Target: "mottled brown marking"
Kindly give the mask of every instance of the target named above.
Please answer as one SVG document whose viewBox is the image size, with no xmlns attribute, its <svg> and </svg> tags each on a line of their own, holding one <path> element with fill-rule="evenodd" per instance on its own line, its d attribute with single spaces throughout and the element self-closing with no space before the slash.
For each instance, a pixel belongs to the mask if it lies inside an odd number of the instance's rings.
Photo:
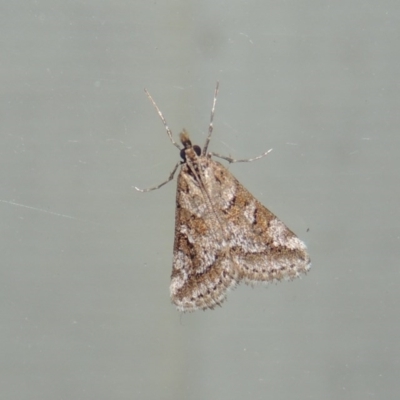
<svg viewBox="0 0 400 400">
<path fill-rule="evenodd" d="M 191 147 L 187 132 L 185 132 L 185 152 L 188 163 L 183 165 L 179 174 L 177 187 L 176 230 L 174 249 L 174 265 L 172 275 L 171 298 L 180 311 L 193 311 L 197 309 L 211 309 L 225 300 L 227 290 L 234 287 L 241 281 L 251 285 L 257 282 L 279 281 L 283 279 L 292 279 L 307 271 L 310 267 L 310 260 L 304 244 L 266 208 L 251 195 L 223 165 L 206 156 L 198 156 Z M 182 259 L 185 259 L 185 276 L 180 272 Z M 177 291 L 175 285 L 178 282 L 182 285 Z M 180 277 L 174 281 L 175 276 Z M 245 216 L 246 211 L 250 214 Z"/>
</svg>

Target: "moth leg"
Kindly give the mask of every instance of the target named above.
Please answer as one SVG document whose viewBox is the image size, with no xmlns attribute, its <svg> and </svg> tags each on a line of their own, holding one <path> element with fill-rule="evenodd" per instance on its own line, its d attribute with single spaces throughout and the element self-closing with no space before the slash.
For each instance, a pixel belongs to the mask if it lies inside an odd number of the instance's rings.
<svg viewBox="0 0 400 400">
<path fill-rule="evenodd" d="M 174 178 L 175 173 L 177 169 L 180 164 L 180 162 L 178 162 L 171 173 L 170 174 L 167 180 L 158 185 L 157 186 L 144 189 L 141 189 L 135 186 L 135 189 L 140 192 L 146 192 L 158 189 L 160 188 L 169 182 Z"/>
<path fill-rule="evenodd" d="M 225 160 L 229 162 L 229 163 L 246 162 L 251 162 L 262 158 L 272 151 L 272 149 L 269 149 L 269 150 L 262 154 L 256 157 L 248 159 L 234 159 L 230 157 L 220 155 L 220 154 L 212 152 L 208 153 L 212 156 L 214 156 Z"/>
</svg>

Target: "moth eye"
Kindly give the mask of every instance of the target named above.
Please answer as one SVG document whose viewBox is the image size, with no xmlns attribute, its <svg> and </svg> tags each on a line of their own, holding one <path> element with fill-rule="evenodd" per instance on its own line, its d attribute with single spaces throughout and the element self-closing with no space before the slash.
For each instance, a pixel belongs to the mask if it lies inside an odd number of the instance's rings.
<svg viewBox="0 0 400 400">
<path fill-rule="evenodd" d="M 193 148 L 196 154 L 199 156 L 201 155 L 201 149 L 198 145 L 194 145 Z"/>
<path fill-rule="evenodd" d="M 185 163 L 186 161 L 186 156 L 185 149 L 181 149 L 180 152 L 180 156 Z"/>
</svg>

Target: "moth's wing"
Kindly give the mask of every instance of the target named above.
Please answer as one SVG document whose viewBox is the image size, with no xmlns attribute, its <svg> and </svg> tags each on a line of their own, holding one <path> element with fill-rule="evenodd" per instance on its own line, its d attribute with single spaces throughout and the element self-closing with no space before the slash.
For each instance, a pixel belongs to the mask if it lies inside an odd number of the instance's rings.
<svg viewBox="0 0 400 400">
<path fill-rule="evenodd" d="M 224 236 L 219 223 L 208 202 L 209 198 L 205 193 L 204 187 L 198 183 L 187 165 L 183 164 L 178 177 L 176 204 L 175 239 L 174 245 L 173 266 L 170 289 L 171 299 L 180 311 L 193 311 L 197 309 L 213 308 L 224 301 L 228 289 L 233 287 L 237 284 L 238 274 L 232 263 Z M 205 170 L 209 160 L 205 158 Z"/>
<path fill-rule="evenodd" d="M 228 238 L 231 257 L 239 271 L 239 279 L 243 279 L 247 283 L 253 283 L 259 281 L 270 281 L 286 279 L 292 279 L 309 270 L 311 264 L 305 244 L 282 222 L 256 199 L 228 170 L 219 163 L 213 161 L 214 183 L 213 192 L 217 194 L 214 198 L 214 209 L 219 211 L 220 218 L 224 221 L 226 228 L 229 233 Z"/>
<path fill-rule="evenodd" d="M 240 280 L 250 283 L 294 278 L 310 269 L 310 260 L 303 242 L 274 215 L 251 195 L 223 165 L 206 157 L 199 157 L 197 165 L 198 170 L 196 174 L 192 173 L 187 165 L 183 164 L 178 179 L 173 270 L 170 289 L 172 300 L 181 311 L 190 311 L 201 309 L 213 308 L 224 300 L 228 289 L 235 286 Z M 200 184 L 197 177 L 201 177 Z"/>
</svg>

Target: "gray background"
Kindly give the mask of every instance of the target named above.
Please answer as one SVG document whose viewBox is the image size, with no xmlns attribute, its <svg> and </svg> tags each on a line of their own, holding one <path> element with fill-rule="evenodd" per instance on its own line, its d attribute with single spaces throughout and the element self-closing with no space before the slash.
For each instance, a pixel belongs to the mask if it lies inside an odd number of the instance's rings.
<svg viewBox="0 0 400 400">
<path fill-rule="evenodd" d="M 237 1 L 39 1 L 2 3 L 0 7 L 1 57 L 0 216 L 1 220 L 0 339 L 0 398 L 11 399 L 397 399 L 400 386 L 399 233 L 399 158 L 400 6 L 398 1 Z M 241 286 L 231 293 L 221 309 L 180 315 L 169 301 L 176 181 L 155 192 L 140 194 L 132 186 L 149 187 L 165 180 L 179 157 L 142 88 L 146 87 L 157 101 L 175 135 L 185 126 L 196 143 L 202 144 L 206 135 L 215 81 L 221 81 L 211 150 L 241 158 L 252 157 L 272 147 L 274 151 L 261 161 L 229 166 L 240 181 L 308 244 L 314 267 L 304 279 L 265 287 Z"/>
</svg>

